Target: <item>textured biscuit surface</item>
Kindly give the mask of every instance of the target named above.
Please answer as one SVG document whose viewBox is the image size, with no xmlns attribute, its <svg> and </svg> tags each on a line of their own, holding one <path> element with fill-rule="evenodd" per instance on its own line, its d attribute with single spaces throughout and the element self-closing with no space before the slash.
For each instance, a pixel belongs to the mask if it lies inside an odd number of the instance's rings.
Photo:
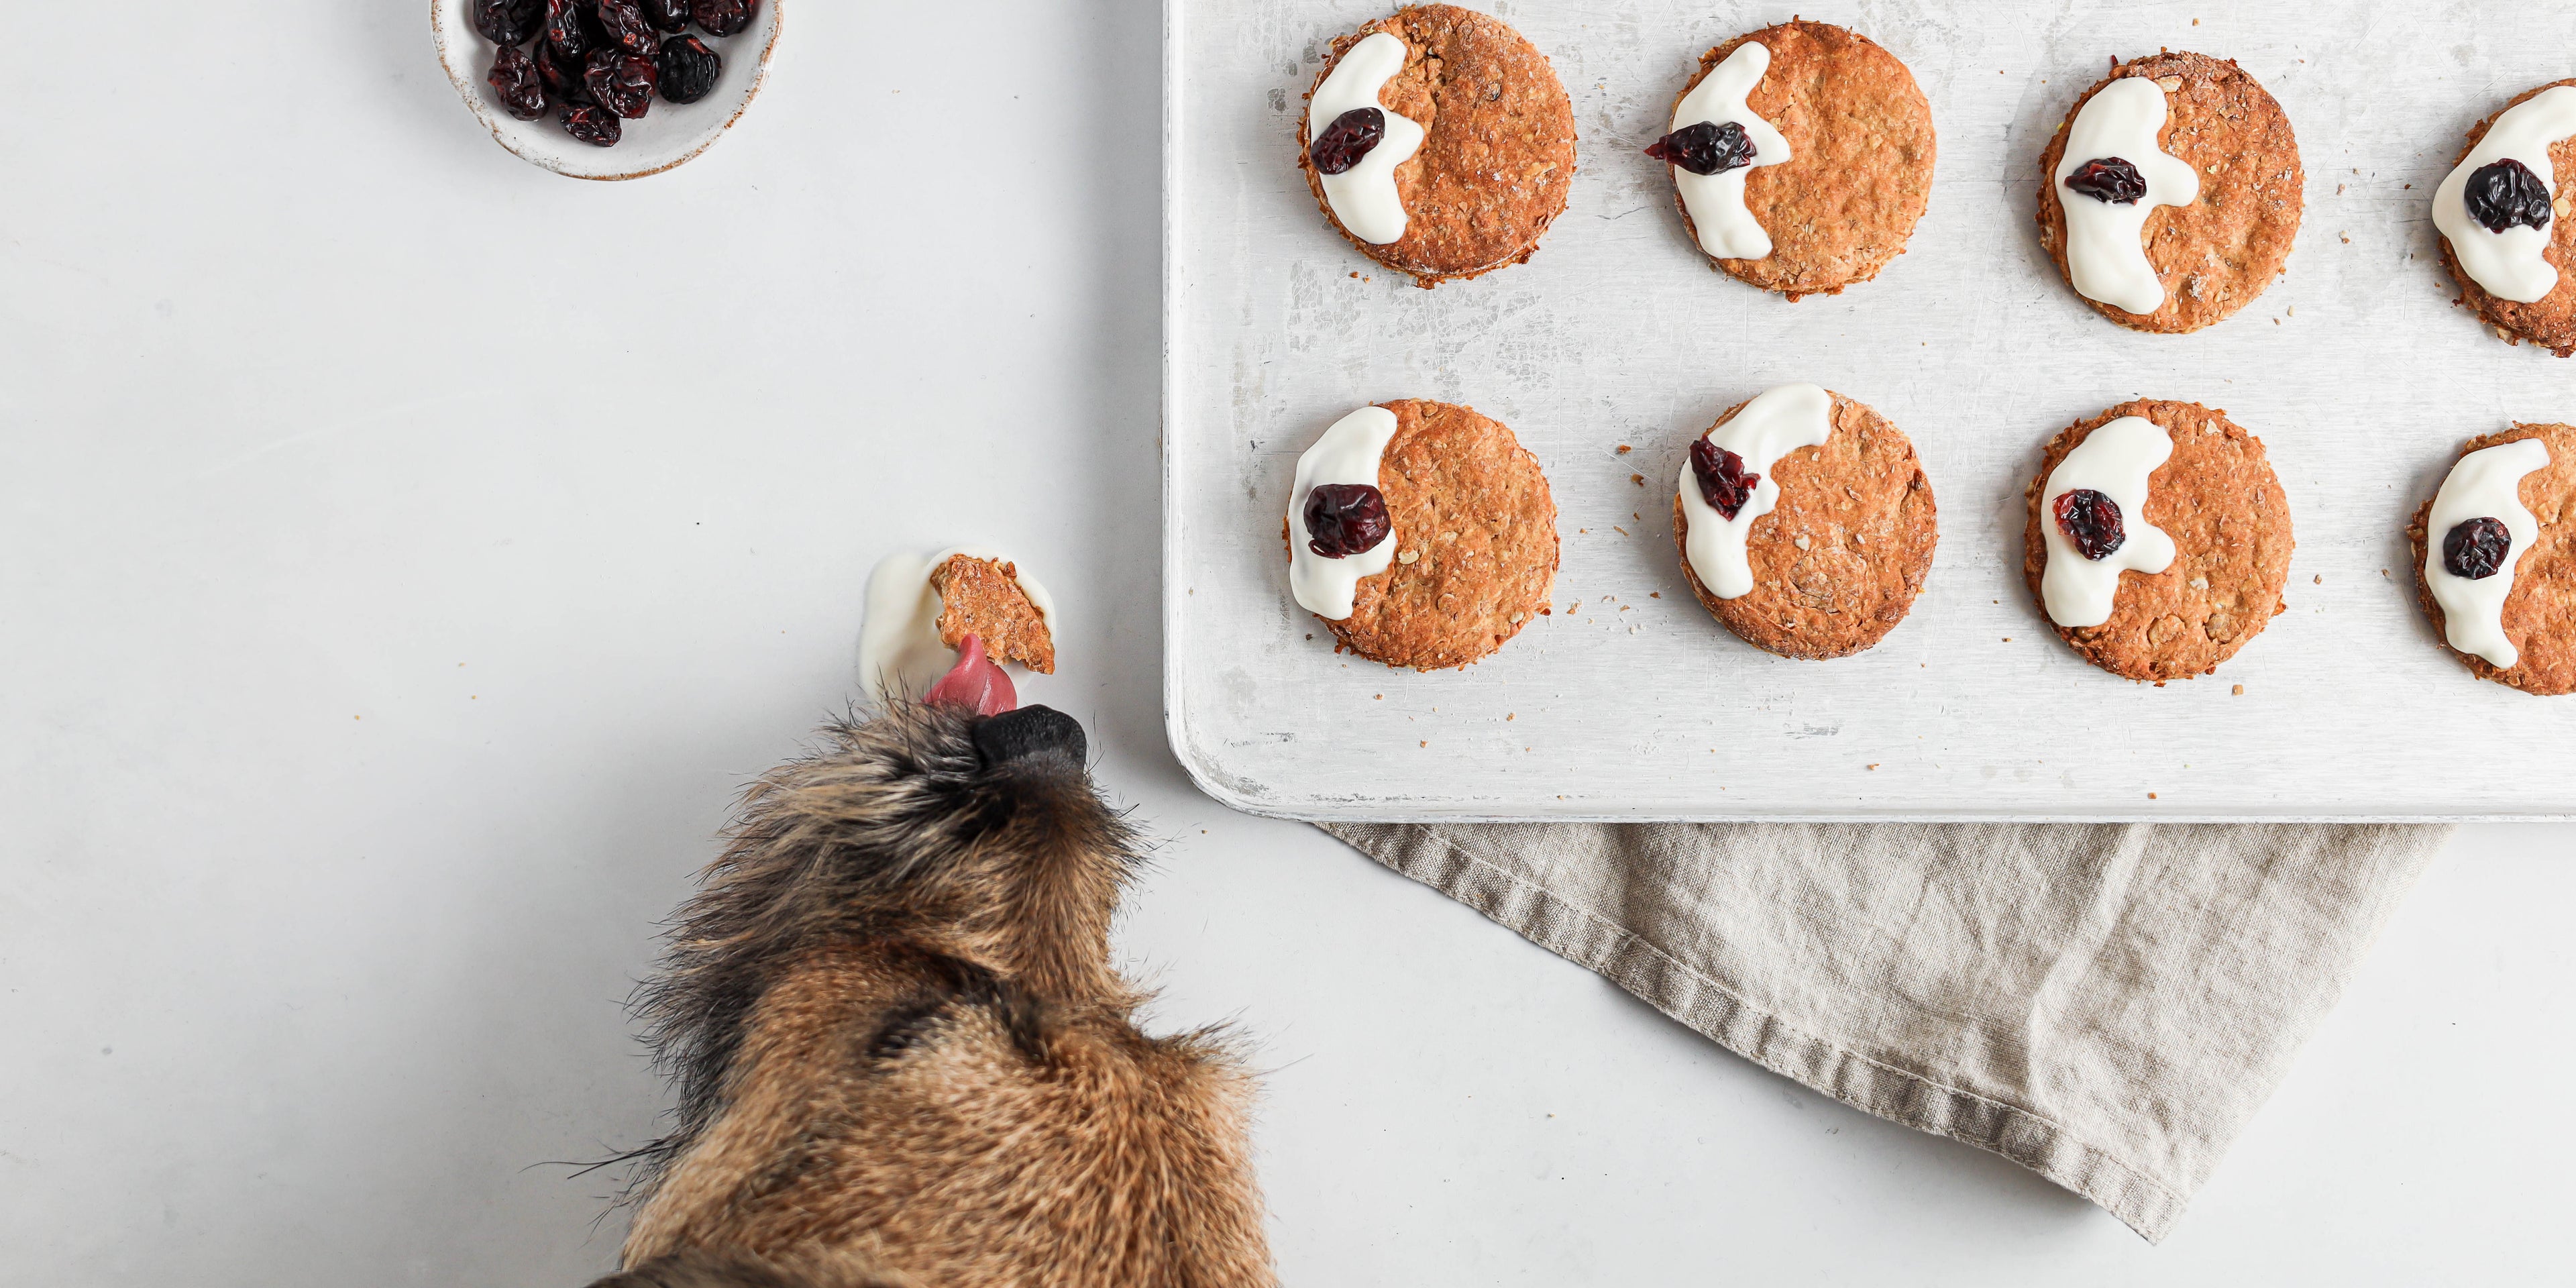
<svg viewBox="0 0 2576 1288">
<path fill-rule="evenodd" d="M 1903 249 L 1927 205 L 1937 148 L 1929 104 L 1904 63 L 1867 38 L 1828 23 L 1795 20 L 1738 37 L 1704 54 L 1699 72 L 1675 99 L 1675 105 L 1747 41 L 1761 43 L 1772 57 L 1764 77 L 1747 98 L 1747 107 L 1773 125 L 1790 144 L 1790 161 L 1751 168 L 1745 182 L 1746 207 L 1772 239 L 1773 253 L 1762 259 L 1717 259 L 1715 265 L 1740 280 L 1796 299 L 1808 293 L 1830 294 L 1872 278 Z M 1682 221 L 1696 247 L 1699 233 L 1683 207 Z"/>
<path fill-rule="evenodd" d="M 1496 650 L 1536 616 L 1546 614 L 1559 556 L 1555 505 L 1540 465 L 1506 427 L 1467 408 L 1423 399 L 1383 403 L 1399 424 L 1381 459 L 1378 481 L 1390 517 L 1396 554 L 1385 572 L 1359 580 L 1349 619 L 1325 622 L 1341 646 L 1391 666 L 1426 670 L 1467 665 Z"/>
<path fill-rule="evenodd" d="M 2561 695 L 2576 691 L 2576 428 L 2565 424 L 2516 424 L 2508 431 L 2469 440 L 2460 455 L 2527 438 L 2542 439 L 2550 454 L 2550 465 L 2523 477 L 2517 497 L 2541 525 L 2535 543 L 2513 563 L 2514 583 L 2500 614 L 2504 632 L 2520 653 L 2515 667 L 2499 669 L 2478 656 L 2453 651 L 2474 674 L 2536 695 Z M 2428 497 L 2409 525 L 2419 600 L 2438 634 L 2447 640 L 2445 615 L 2433 599 L 2424 571 L 2430 544 L 2440 537 L 2425 530 L 2433 500 Z"/>
<path fill-rule="evenodd" d="M 2134 76 L 2155 80 L 2165 90 L 2168 114 L 2158 142 L 2163 151 L 2192 166 L 2199 176 L 2199 196 L 2190 205 L 2157 207 L 2146 219 L 2142 235 L 2147 255 L 2167 295 L 2159 309 L 2143 316 L 2087 299 L 2099 313 L 2124 326 L 2147 332 L 2184 333 L 2210 326 L 2254 301 L 2283 270 L 2303 213 L 2303 170 L 2290 122 L 2266 90 L 2234 63 L 2191 53 L 2164 53 L 2118 65 L 2079 99 L 2044 150 L 2040 162 L 2039 218 L 2043 244 L 2071 286 L 2063 201 L 2088 201 L 2054 179 L 2076 114 L 2111 81 Z"/>
<path fill-rule="evenodd" d="M 2557 285 L 2540 300 L 2527 304 L 2504 300 L 2487 292 L 2464 272 L 2447 237 L 2442 240 L 2443 263 L 2462 292 L 2459 301 L 2514 342 L 2527 339 L 2564 357 L 2576 354 L 2576 275 L 2568 267 L 2576 262 L 2576 210 L 2566 196 L 2565 177 L 2576 173 L 2576 136 L 2554 142 L 2549 151 L 2552 170 L 2561 179 L 2550 225 L 2550 242 L 2541 257 L 2561 273 Z M 2532 88 L 2471 129 L 2454 167 L 2474 149 L 2503 112 L 2549 89 L 2576 84 L 2576 77 Z"/>
<path fill-rule="evenodd" d="M 1380 90 L 1379 105 L 1424 126 L 1423 145 L 1393 173 L 1408 220 L 1404 235 L 1392 244 L 1372 245 L 1351 236 L 1331 210 L 1318 175 L 1306 158 L 1309 124 L 1299 113 L 1299 163 L 1319 207 L 1362 253 L 1428 287 L 1524 261 L 1565 205 L 1575 167 L 1575 128 L 1570 102 L 1549 60 L 1511 27 L 1491 17 L 1452 5 L 1409 6 L 1337 40 L 1308 97 L 1358 41 L 1382 31 L 1403 39 L 1409 47 L 1405 67 Z"/>
<path fill-rule="evenodd" d="M 1055 651 L 1049 624 L 1019 586 L 1015 563 L 956 553 L 932 571 L 930 581 L 944 604 L 935 626 L 944 645 L 956 649 L 968 634 L 979 636 L 990 658 L 1017 661 L 1039 673 L 1052 674 L 1055 668 Z"/>
<path fill-rule="evenodd" d="M 1931 566 L 1938 535 L 1934 495 L 1912 444 L 1902 432 L 1868 406 L 1835 394 L 1832 434 L 1821 448 L 1798 448 L 1769 467 L 1780 494 L 1774 509 L 1748 526 L 1746 549 L 1755 587 L 1732 601 L 1714 598 L 1688 562 L 1686 513 L 1678 496 L 1674 502 L 1674 534 L 1685 575 L 1697 599 L 1729 630 L 1753 645 L 1788 658 L 1822 659 L 1846 656 L 1872 647 L 1906 616 Z M 1721 427 L 1743 409 L 1740 403 L 1716 421 Z"/>
<path fill-rule="evenodd" d="M 2259 440 L 2216 411 L 2194 403 L 2142 399 L 2116 406 L 2061 432 L 2048 444 L 2042 465 L 2026 489 L 2025 575 L 2035 602 L 2039 602 L 2046 558 L 2047 480 L 2068 454 L 2104 423 L 2127 416 L 2143 416 L 2168 432 L 2172 454 L 2150 477 L 2144 518 L 2173 538 L 2177 556 L 2163 573 L 2122 572 L 2110 618 L 2098 627 L 2053 629 L 2095 666 L 2129 679 L 2157 682 L 2209 673 L 2253 638 L 2284 608 L 2282 594 L 2294 545 L 2288 502 Z"/>
</svg>

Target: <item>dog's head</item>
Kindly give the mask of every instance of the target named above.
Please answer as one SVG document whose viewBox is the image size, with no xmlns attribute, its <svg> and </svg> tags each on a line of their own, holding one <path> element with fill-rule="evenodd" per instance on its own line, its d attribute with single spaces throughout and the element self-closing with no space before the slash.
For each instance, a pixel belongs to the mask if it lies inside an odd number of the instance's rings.
<svg viewBox="0 0 2576 1288">
<path fill-rule="evenodd" d="M 1119 892 L 1139 859 L 1135 835 L 1092 785 L 1082 726 L 1052 707 L 1018 706 L 1000 672 L 974 650 L 921 701 L 894 701 L 871 718 L 854 717 L 827 726 L 820 750 L 772 771 L 746 793 L 727 848 L 675 919 L 662 973 L 639 993 L 637 1006 L 658 1059 L 679 1086 L 678 1130 L 639 1155 L 638 1193 L 652 1189 L 660 1167 L 720 1110 L 722 1074 L 741 1047 L 745 1022 L 771 983 L 803 954 L 826 945 L 903 941 L 972 960 L 1042 997 L 1113 999 L 1125 994 L 1108 960 L 1107 935 Z"/>
</svg>

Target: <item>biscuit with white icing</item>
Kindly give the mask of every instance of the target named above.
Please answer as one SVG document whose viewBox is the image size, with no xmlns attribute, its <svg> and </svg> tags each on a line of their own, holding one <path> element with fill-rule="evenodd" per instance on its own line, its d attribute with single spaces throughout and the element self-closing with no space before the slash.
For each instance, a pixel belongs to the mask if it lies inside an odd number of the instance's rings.
<svg viewBox="0 0 2576 1288">
<path fill-rule="evenodd" d="M 1387 665 L 1425 670 L 1468 665 L 1495 651 L 1537 616 L 1547 615 L 1559 554 L 1555 504 L 1541 465 L 1504 425 L 1462 406 L 1426 400 L 1398 400 L 1381 404 L 1397 421 L 1380 457 L 1376 486 L 1383 496 L 1394 552 L 1385 570 L 1358 579 L 1348 618 L 1319 618 L 1342 647 Z"/>
<path fill-rule="evenodd" d="M 2128 416 L 2145 418 L 2170 436 L 2171 453 L 2149 476 L 2143 520 L 2172 539 L 2174 558 L 2161 572 L 2122 571 L 2108 619 L 2092 627 L 2050 626 L 2085 660 L 2122 678 L 2157 682 L 2209 673 L 2253 639 L 2281 611 L 2294 541 L 2288 502 L 2259 439 L 2227 419 L 2224 412 L 2187 402 L 2141 399 L 2114 407 L 2065 429 L 2052 439 L 2026 492 L 2025 575 L 2044 621 L 2048 612 L 2042 588 L 2049 548 L 2044 525 L 2054 522 L 2046 486 L 2062 462 L 2097 429 Z"/>
<path fill-rule="evenodd" d="M 1422 127 L 1419 147 L 1392 171 L 1403 209 L 1402 236 L 1374 245 L 1337 213 L 1310 154 L 1314 124 L 1299 113 L 1298 152 L 1300 168 L 1325 215 L 1361 253 L 1430 287 L 1526 261 L 1554 219 L 1564 211 L 1575 167 L 1575 130 L 1570 101 L 1548 58 L 1501 20 L 1451 5 L 1409 6 L 1338 39 L 1308 95 L 1310 101 L 1354 48 L 1381 31 L 1405 42 L 1403 66 L 1375 95 L 1375 104 Z"/>
<path fill-rule="evenodd" d="M 1018 662 L 1039 673 L 1052 674 L 1055 669 L 1055 647 L 1047 619 L 1023 589 L 1014 562 L 961 554 L 953 554 L 930 572 L 929 580 L 943 607 L 935 625 L 942 643 L 952 649 L 960 646 L 967 635 L 979 636 L 989 657 Z"/>
<path fill-rule="evenodd" d="M 2459 456 L 2526 439 L 2541 439 L 2550 454 L 2548 466 L 2523 476 L 2515 495 L 2540 525 L 2529 550 L 2512 552 L 2513 585 L 2502 606 L 2502 632 L 2520 651 L 2512 668 L 2500 668 L 2477 656 L 2450 649 L 2474 675 L 2536 695 L 2560 695 L 2576 692 L 2576 425 L 2517 423 L 2510 430 L 2468 440 Z M 2428 498 L 2408 526 L 2419 601 L 2447 649 L 2447 622 L 2425 573 L 2430 543 L 2439 537 L 2426 529 L 2435 502 Z"/>
<path fill-rule="evenodd" d="M 2199 189 L 2188 205 L 2158 207 L 2145 217 L 2144 250 L 2164 293 L 2160 306 L 2138 314 L 2089 298 L 2084 302 L 2123 327 L 2154 333 L 2186 333 L 2212 325 L 2252 303 L 2282 272 L 2302 218 L 2304 176 L 2294 133 L 2286 116 L 2266 90 L 2235 63 L 2193 53 L 2168 52 L 2114 65 L 2109 76 L 2081 96 L 2040 157 L 2039 220 L 2043 245 L 2072 286 L 2065 202 L 2095 200 L 2066 188 L 2057 176 L 2073 126 L 2084 107 L 2115 80 L 2143 77 L 2163 90 L 2168 113 L 2156 137 L 2161 151 L 2192 167 Z"/>
<path fill-rule="evenodd" d="M 1831 393 L 1830 432 L 1821 446 L 1795 448 L 1769 464 L 1766 474 L 1780 489 L 1770 512 L 1752 520 L 1745 532 L 1744 553 L 1751 589 L 1735 598 L 1718 599 L 1691 563 L 1688 508 L 1678 495 L 1674 502 L 1674 537 L 1684 575 L 1696 599 L 1727 629 L 1754 646 L 1784 657 L 1813 660 L 1844 657 L 1871 648 L 1906 617 L 1932 565 L 1938 538 L 1937 510 L 1928 478 L 1908 437 L 1871 407 Z M 1708 432 L 1714 432 L 1743 413 L 1748 402 L 1729 409 Z"/>
<path fill-rule="evenodd" d="M 2559 271 L 2557 284 L 2538 300 L 2521 304 L 2490 293 L 2465 271 L 2449 237 L 2442 238 L 2442 262 L 2462 293 L 2455 302 L 2472 311 L 2510 343 L 2528 340 L 2562 358 L 2576 355 L 2576 270 L 2576 220 L 2568 195 L 2567 178 L 2576 175 L 2576 137 L 2555 140 L 2547 149 L 2557 182 L 2545 259 Z M 2540 86 L 2522 94 L 2471 129 L 2456 164 L 2467 159 L 2505 113 L 2550 90 L 2576 84 L 2576 77 Z"/>
<path fill-rule="evenodd" d="M 1769 236 L 1771 251 L 1758 259 L 1711 256 L 1713 266 L 1738 279 L 1795 300 L 1807 294 L 1832 294 L 1875 277 L 1906 245 L 1928 202 L 1938 145 L 1928 102 L 1903 61 L 1862 35 L 1822 22 L 1791 21 L 1740 36 L 1703 54 L 1699 71 L 1675 98 L 1676 112 L 1718 67 L 1749 42 L 1768 51 L 1768 66 L 1744 103 L 1784 138 L 1792 155 L 1780 165 L 1763 164 L 1758 154 L 1743 180 L 1743 206 Z M 1702 231 L 1678 190 L 1675 202 L 1693 246 L 1708 254 Z"/>
</svg>

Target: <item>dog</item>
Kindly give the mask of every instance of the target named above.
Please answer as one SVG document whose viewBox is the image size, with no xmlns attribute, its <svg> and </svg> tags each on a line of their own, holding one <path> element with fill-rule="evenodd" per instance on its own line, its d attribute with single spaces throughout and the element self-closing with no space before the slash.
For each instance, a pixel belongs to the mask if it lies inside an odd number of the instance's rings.
<svg viewBox="0 0 2576 1288">
<path fill-rule="evenodd" d="M 676 1084 L 675 1130 L 638 1153 L 621 1269 L 592 1288 L 946 1288 L 1040 1284 L 1079 1288 L 1215 1288 L 1274 1284 L 1246 1136 L 1253 1079 L 1217 1031 L 1148 1038 L 1133 1021 L 1144 996 L 1110 964 L 1107 933 L 1122 889 L 1140 863 L 1139 838 L 1090 781 L 1081 724 L 1046 706 L 1017 707 L 1003 674 L 974 649 L 926 698 L 827 726 L 822 751 L 772 771 L 747 792 L 724 849 L 676 918 L 665 960 L 636 1003 L 658 1064 Z"/>
</svg>

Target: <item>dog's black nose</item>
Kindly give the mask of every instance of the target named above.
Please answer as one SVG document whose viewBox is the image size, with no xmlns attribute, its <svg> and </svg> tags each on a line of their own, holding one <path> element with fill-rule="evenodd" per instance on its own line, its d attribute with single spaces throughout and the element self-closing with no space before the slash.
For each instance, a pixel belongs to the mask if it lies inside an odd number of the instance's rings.
<svg viewBox="0 0 2576 1288">
<path fill-rule="evenodd" d="M 1087 740 L 1081 725 L 1072 717 L 1043 705 L 1031 705 L 987 718 L 973 728 L 973 742 L 985 766 L 990 768 L 1007 762 L 1041 754 L 1061 755 L 1079 769 L 1087 755 Z"/>
</svg>

